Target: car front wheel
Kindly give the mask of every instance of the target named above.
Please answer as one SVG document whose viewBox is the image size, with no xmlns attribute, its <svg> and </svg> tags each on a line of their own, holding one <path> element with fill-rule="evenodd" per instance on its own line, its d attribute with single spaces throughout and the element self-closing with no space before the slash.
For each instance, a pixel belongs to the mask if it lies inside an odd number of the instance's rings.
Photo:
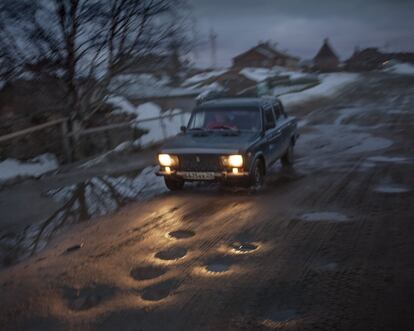
<svg viewBox="0 0 414 331">
<path fill-rule="evenodd" d="M 164 177 L 165 184 L 168 189 L 172 191 L 177 191 L 183 189 L 184 184 L 184 180 L 178 178 Z"/>
<path fill-rule="evenodd" d="M 263 187 L 265 171 L 264 170 L 264 166 L 262 161 L 258 159 L 254 163 L 251 174 L 250 175 L 250 186 L 252 189 L 259 190 Z"/>
</svg>

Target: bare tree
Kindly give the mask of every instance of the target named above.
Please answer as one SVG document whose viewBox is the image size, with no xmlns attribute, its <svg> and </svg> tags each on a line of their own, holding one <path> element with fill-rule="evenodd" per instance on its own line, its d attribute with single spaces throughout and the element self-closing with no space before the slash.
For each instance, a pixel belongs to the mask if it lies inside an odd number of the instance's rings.
<svg viewBox="0 0 414 331">
<path fill-rule="evenodd" d="M 161 54 L 170 48 L 173 41 L 175 46 L 183 31 L 178 25 L 182 23 L 180 12 L 184 5 L 183 0 L 18 0 L 2 0 L 0 7 L 0 64 L 4 63 L 0 75 L 7 78 L 28 73 L 41 77 L 50 77 L 63 82 L 66 97 L 65 104 L 65 114 L 73 121 L 81 123 L 88 120 L 102 106 L 108 93 L 108 88 L 116 77 L 126 72 L 134 64 L 131 59 L 137 60 L 153 53 Z"/>
</svg>

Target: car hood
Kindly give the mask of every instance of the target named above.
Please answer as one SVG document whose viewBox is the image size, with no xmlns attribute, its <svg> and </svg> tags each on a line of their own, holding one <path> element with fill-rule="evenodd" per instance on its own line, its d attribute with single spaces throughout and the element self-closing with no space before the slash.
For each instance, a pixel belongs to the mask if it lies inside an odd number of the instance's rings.
<svg viewBox="0 0 414 331">
<path fill-rule="evenodd" d="M 238 132 L 237 134 L 224 131 L 225 132 L 218 131 L 220 132 L 188 132 L 177 136 L 162 146 L 161 151 L 167 153 L 207 153 L 211 154 L 220 153 L 237 153 L 245 151 L 260 135 L 258 132 Z"/>
</svg>

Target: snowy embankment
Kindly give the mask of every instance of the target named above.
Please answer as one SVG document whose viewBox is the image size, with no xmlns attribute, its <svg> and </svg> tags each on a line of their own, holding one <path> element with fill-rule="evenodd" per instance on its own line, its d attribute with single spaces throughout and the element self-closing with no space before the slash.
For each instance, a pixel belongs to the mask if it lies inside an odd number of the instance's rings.
<svg viewBox="0 0 414 331">
<path fill-rule="evenodd" d="M 189 119 L 190 113 L 184 113 L 178 109 L 173 109 L 162 112 L 159 106 L 150 102 L 137 106 L 132 105 L 126 98 L 118 96 L 114 96 L 108 99 L 108 103 L 112 104 L 116 112 L 131 114 L 136 116 L 135 120 L 131 122 L 131 125 L 146 131 L 146 133 L 132 143 L 137 146 L 145 147 L 164 140 L 178 134 L 181 126 L 186 125 Z M 152 119 L 161 117 L 160 119 Z"/>
<path fill-rule="evenodd" d="M 43 154 L 36 157 L 25 162 L 20 161 L 15 159 L 7 159 L 1 162 L 0 163 L 0 184 L 13 179 L 20 177 L 38 177 L 50 171 L 56 170 L 59 165 L 56 157 L 52 154 Z"/>
<path fill-rule="evenodd" d="M 112 96 L 107 100 L 114 108 L 114 112 L 130 114 L 137 116 L 131 123 L 131 126 L 144 130 L 145 132 L 141 137 L 134 141 L 125 141 L 113 149 L 97 157 L 82 164 L 79 168 L 88 168 L 94 166 L 107 160 L 109 156 L 129 150 L 138 147 L 145 148 L 163 141 L 176 135 L 180 132 L 180 127 L 186 125 L 190 117 L 190 113 L 184 113 L 180 110 L 176 109 L 169 110 L 162 112 L 159 106 L 150 102 L 137 106 L 132 105 L 126 98 L 119 96 Z"/>
<path fill-rule="evenodd" d="M 197 74 L 186 79 L 182 85 L 183 86 L 185 87 L 190 86 L 194 86 L 207 80 L 221 75 L 225 73 L 227 70 L 223 69 L 225 70 L 215 70 Z"/>
<path fill-rule="evenodd" d="M 396 74 L 407 75 L 414 75 L 414 65 L 413 65 L 409 63 L 398 63 L 385 70 L 387 72 Z"/>
<path fill-rule="evenodd" d="M 254 81 L 259 82 L 265 81 L 267 79 L 279 76 L 288 76 L 292 80 L 303 78 L 309 76 L 309 74 L 299 71 L 291 71 L 281 67 L 275 67 L 271 69 L 265 68 L 257 68 L 249 67 L 241 70 L 240 73 L 247 78 Z"/>
<path fill-rule="evenodd" d="M 279 97 L 285 105 L 290 105 L 305 102 L 315 98 L 326 97 L 330 97 L 334 95 L 341 89 L 347 85 L 355 81 L 359 78 L 359 74 L 347 73 L 334 73 L 330 74 L 323 74 L 319 76 L 321 83 L 318 85 L 300 92 L 286 94 Z"/>
</svg>

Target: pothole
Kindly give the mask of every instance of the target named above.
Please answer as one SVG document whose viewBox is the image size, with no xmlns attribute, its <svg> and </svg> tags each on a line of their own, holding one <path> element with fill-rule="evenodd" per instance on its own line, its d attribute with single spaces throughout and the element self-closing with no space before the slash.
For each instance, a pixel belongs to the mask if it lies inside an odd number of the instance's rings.
<svg viewBox="0 0 414 331">
<path fill-rule="evenodd" d="M 176 260 L 184 257 L 187 253 L 187 249 L 182 247 L 174 247 L 166 250 L 162 251 L 161 251 L 155 254 L 155 257 L 162 260 Z"/>
<path fill-rule="evenodd" d="M 272 312 L 271 312 L 267 315 L 267 319 L 268 319 L 274 322 L 287 322 L 294 319 L 298 317 L 298 315 L 299 315 L 297 311 L 293 309 L 286 309 L 288 310 L 283 310 Z"/>
<path fill-rule="evenodd" d="M 258 249 L 258 245 L 252 243 L 236 242 L 234 243 L 233 243 L 229 246 L 233 249 L 232 250 L 238 253 L 249 253 Z"/>
<path fill-rule="evenodd" d="M 215 262 L 208 264 L 205 268 L 208 272 L 217 273 L 223 273 L 229 270 L 230 269 L 230 265 L 225 263 Z"/>
<path fill-rule="evenodd" d="M 177 279 L 171 279 L 166 281 L 165 281 L 148 287 L 143 289 L 141 294 L 141 298 L 144 300 L 149 301 L 158 301 L 163 299 L 169 296 L 171 292 L 179 287 L 179 283 Z"/>
<path fill-rule="evenodd" d="M 135 279 L 136 280 L 147 280 L 156 278 L 161 276 L 167 272 L 167 269 L 162 268 L 158 267 L 149 266 L 145 267 L 140 267 L 134 268 L 131 272 L 131 277 Z"/>
<path fill-rule="evenodd" d="M 94 285 L 96 286 L 78 289 L 78 288 L 63 288 L 64 297 L 68 300 L 68 305 L 69 309 L 76 311 L 87 310 L 92 308 L 98 305 L 103 301 L 108 299 L 114 296 L 115 292 L 115 288 L 105 285 Z"/>
<path fill-rule="evenodd" d="M 173 231 L 168 233 L 169 237 L 171 237 L 177 239 L 186 239 L 194 236 L 196 234 L 192 231 L 188 230 L 176 230 L 178 231 Z"/>
<path fill-rule="evenodd" d="M 67 254 L 74 252 L 80 249 L 84 246 L 84 243 L 79 243 L 81 244 L 76 244 L 67 248 L 64 253 Z"/>
<path fill-rule="evenodd" d="M 205 269 L 207 272 L 214 273 L 224 273 L 230 270 L 232 264 L 228 257 L 218 257 L 213 259 L 212 259 L 205 264 Z"/>
</svg>

